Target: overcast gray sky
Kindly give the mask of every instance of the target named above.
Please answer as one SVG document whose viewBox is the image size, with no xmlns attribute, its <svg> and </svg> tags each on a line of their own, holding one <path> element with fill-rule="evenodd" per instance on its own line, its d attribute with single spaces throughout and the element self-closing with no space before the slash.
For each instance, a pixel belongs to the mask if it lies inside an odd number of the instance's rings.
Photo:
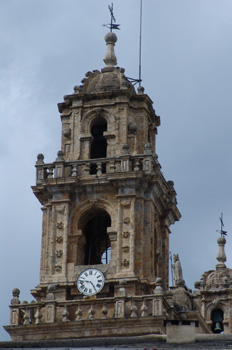
<svg viewBox="0 0 232 350">
<path fill-rule="evenodd" d="M 204 271 L 215 268 L 219 222 L 219 215 L 223 211 L 225 227 L 229 232 L 226 248 L 228 267 L 232 267 L 232 198 L 231 194 L 232 166 L 231 158 L 232 104 L 232 0 L 143 0 L 142 77 L 145 91 L 154 102 L 154 107 L 161 120 L 157 140 L 157 151 L 165 178 L 174 180 L 180 210 L 182 214 L 180 222 L 171 227 L 170 248 L 173 253 L 179 253 L 186 282 L 191 289 Z M 87 71 L 104 67 L 103 59 L 105 52 L 104 36 L 108 30 L 101 25 L 109 22 L 108 0 L 0 0 L 0 95 L 1 99 L 0 108 L 1 137 L 0 142 L 0 184 L 1 188 L 0 205 L 1 234 L 0 239 L 0 325 L 9 324 L 9 304 L 13 287 L 18 287 L 21 291 L 20 299 L 31 301 L 30 290 L 39 283 L 40 251 L 42 216 L 39 203 L 32 193 L 30 186 L 35 184 L 35 161 L 38 153 L 45 154 L 45 162 L 53 162 L 60 147 L 61 123 L 56 103 L 63 101 L 63 95 L 72 93 L 74 85 L 79 84 Z M 114 11 L 117 22 L 121 24 L 121 30 L 117 32 L 118 40 L 115 49 L 119 66 L 126 69 L 125 74 L 134 78 L 138 77 L 139 18 L 140 0 L 114 0 Z M 0 340 L 8 339 L 6 332 L 0 329 Z"/>
</svg>

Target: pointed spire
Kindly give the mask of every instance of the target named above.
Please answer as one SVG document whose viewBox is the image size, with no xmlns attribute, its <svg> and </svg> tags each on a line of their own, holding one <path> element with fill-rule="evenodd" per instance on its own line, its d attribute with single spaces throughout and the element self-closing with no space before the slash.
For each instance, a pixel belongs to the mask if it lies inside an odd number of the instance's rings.
<svg viewBox="0 0 232 350">
<path fill-rule="evenodd" d="M 114 51 L 114 47 L 117 40 L 117 37 L 115 33 L 114 32 L 110 32 L 105 35 L 106 46 L 106 52 L 105 56 L 103 60 L 105 63 L 107 68 L 108 67 L 114 67 L 117 63 L 117 59 Z"/>
</svg>

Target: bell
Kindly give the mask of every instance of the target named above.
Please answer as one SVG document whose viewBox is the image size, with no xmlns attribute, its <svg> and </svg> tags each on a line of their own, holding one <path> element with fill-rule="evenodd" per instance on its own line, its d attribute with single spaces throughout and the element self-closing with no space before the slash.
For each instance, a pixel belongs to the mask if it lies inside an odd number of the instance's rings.
<svg viewBox="0 0 232 350">
<path fill-rule="evenodd" d="M 219 333 L 222 332 L 222 329 L 220 325 L 220 322 L 216 322 L 215 328 L 214 331 L 215 333 Z"/>
</svg>

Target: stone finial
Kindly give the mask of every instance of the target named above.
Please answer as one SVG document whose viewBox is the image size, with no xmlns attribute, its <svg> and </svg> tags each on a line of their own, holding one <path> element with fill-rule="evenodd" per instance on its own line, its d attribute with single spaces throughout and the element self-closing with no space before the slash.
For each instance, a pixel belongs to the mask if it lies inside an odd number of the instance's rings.
<svg viewBox="0 0 232 350">
<path fill-rule="evenodd" d="M 11 304 L 20 304 L 19 296 L 20 294 L 20 290 L 18 288 L 14 288 L 12 291 L 13 298 L 11 300 Z"/>
<path fill-rule="evenodd" d="M 57 156 L 56 161 L 64 161 L 63 155 L 64 157 L 64 152 L 60 150 L 60 151 L 57 152 Z"/>
<path fill-rule="evenodd" d="M 54 284 L 49 284 L 47 288 L 47 295 L 46 300 L 55 300 L 55 296 L 54 294 L 56 289 L 56 285 Z"/>
<path fill-rule="evenodd" d="M 224 236 L 220 236 L 217 240 L 218 246 L 218 252 L 216 258 L 218 260 L 218 264 L 215 266 L 220 267 L 226 267 L 225 263 L 226 259 L 227 261 L 224 247 L 226 243 L 226 240 Z"/>
<path fill-rule="evenodd" d="M 123 144 L 122 149 L 122 154 L 125 155 L 129 154 L 129 145 L 127 144 Z"/>
<path fill-rule="evenodd" d="M 156 277 L 155 284 L 154 294 L 163 294 L 162 282 L 162 278 L 158 277 L 157 279 Z"/>
<path fill-rule="evenodd" d="M 119 281 L 119 286 L 120 286 L 118 291 L 118 295 L 121 297 L 126 297 L 127 295 L 125 285 L 126 287 L 127 281 L 124 279 L 123 279 Z"/>
<path fill-rule="evenodd" d="M 175 191 L 174 186 L 174 182 L 172 180 L 168 180 L 170 181 L 167 181 L 167 183 L 171 191 Z"/>
<path fill-rule="evenodd" d="M 196 281 L 194 285 L 195 289 L 196 289 L 200 290 L 202 286 L 202 282 L 200 281 Z"/>
<path fill-rule="evenodd" d="M 40 165 L 44 164 L 44 155 L 42 154 L 38 154 L 37 157 L 36 165 Z"/>
<path fill-rule="evenodd" d="M 147 154 L 152 154 L 152 147 L 150 143 L 146 143 L 144 146 L 144 153 Z"/>
<path fill-rule="evenodd" d="M 117 38 L 116 34 L 114 32 L 110 32 L 105 35 L 105 39 L 107 47 L 106 48 L 106 52 L 105 56 L 103 60 L 105 63 L 107 68 L 108 67 L 114 67 L 117 63 L 117 59 L 115 55 L 114 48 Z"/>
<path fill-rule="evenodd" d="M 140 86 L 138 86 L 137 90 L 139 95 L 140 94 L 144 94 L 144 89 L 145 91 L 144 87 Z"/>
</svg>

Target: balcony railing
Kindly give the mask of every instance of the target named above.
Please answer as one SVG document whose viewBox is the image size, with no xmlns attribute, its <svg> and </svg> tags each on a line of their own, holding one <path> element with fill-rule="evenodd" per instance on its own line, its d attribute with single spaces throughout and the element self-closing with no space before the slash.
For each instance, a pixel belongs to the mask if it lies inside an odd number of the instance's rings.
<svg viewBox="0 0 232 350">
<path fill-rule="evenodd" d="M 167 313 L 167 309 L 170 308 L 163 296 L 161 295 L 150 295 L 127 297 L 123 297 L 101 298 L 93 300 L 84 299 L 80 300 L 70 300 L 62 302 L 59 302 L 55 300 L 49 300 L 37 303 L 35 302 L 30 303 L 24 302 L 21 304 L 10 305 L 11 311 L 10 325 L 23 325 L 51 323 L 58 322 L 79 321 L 96 319 L 101 320 L 99 319 L 136 318 L 163 316 Z"/>
<path fill-rule="evenodd" d="M 66 162 L 62 156 L 58 157 L 56 161 L 52 163 L 45 164 L 43 161 L 43 156 L 38 154 L 38 159 L 36 163 L 36 181 L 39 182 L 46 180 L 61 178 L 71 177 L 75 178 L 76 177 L 81 178 L 84 176 L 94 176 L 96 177 L 103 176 L 106 174 L 121 173 L 126 172 L 136 172 L 143 171 L 146 173 L 151 173 L 155 166 L 159 164 L 153 155 L 148 155 L 145 154 L 133 156 L 127 155 L 116 158 L 103 158 L 83 160 L 72 161 Z"/>
</svg>

